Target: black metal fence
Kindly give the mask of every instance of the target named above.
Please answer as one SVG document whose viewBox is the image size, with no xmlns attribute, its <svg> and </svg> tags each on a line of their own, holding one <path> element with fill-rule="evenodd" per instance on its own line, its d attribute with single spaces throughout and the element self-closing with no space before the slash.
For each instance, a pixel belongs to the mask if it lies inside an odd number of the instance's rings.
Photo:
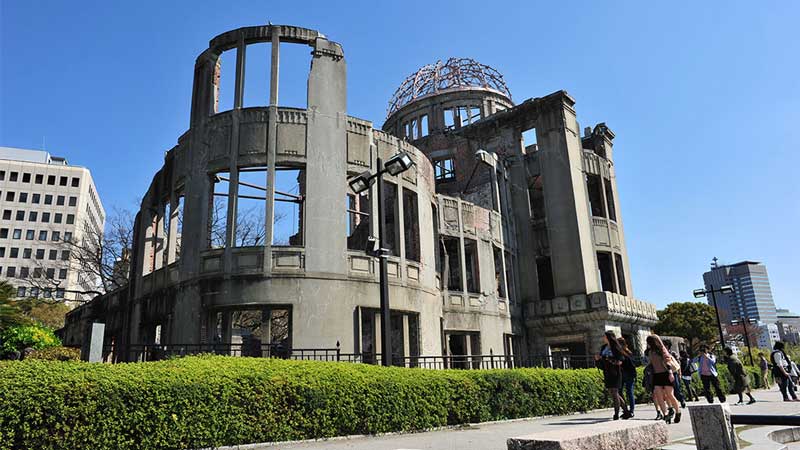
<svg viewBox="0 0 800 450">
<path fill-rule="evenodd" d="M 256 357 L 298 360 L 331 361 L 371 364 L 378 365 L 382 363 L 382 355 L 378 353 L 345 353 L 341 351 L 339 344 L 330 348 L 292 348 L 277 344 L 226 344 L 217 343 L 213 344 L 173 344 L 169 345 L 151 344 L 134 344 L 129 346 L 125 356 L 112 347 L 106 347 L 103 352 L 107 361 L 155 361 L 175 357 L 202 354 L 213 354 L 242 357 Z M 495 354 L 491 352 L 487 355 L 407 356 L 397 354 L 393 355 L 391 365 L 399 367 L 433 369 L 500 369 L 534 367 L 544 367 L 558 369 L 574 369 L 595 367 L 594 357 L 590 355 L 555 354 L 547 355 L 531 355 L 524 357 L 517 355 Z"/>
</svg>

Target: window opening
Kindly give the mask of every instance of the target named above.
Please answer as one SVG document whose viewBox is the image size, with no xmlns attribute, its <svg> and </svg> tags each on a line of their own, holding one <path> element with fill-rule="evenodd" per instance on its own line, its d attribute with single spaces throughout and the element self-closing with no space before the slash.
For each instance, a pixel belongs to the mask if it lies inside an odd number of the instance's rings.
<svg viewBox="0 0 800 450">
<path fill-rule="evenodd" d="M 273 235 L 273 246 L 304 246 L 304 214 L 305 186 L 305 169 L 293 167 L 276 167 L 275 180 Z"/>
<path fill-rule="evenodd" d="M 212 113 L 216 113 L 226 111 L 233 109 L 234 103 L 236 68 L 236 57 L 237 49 L 231 49 L 222 53 L 217 61 L 215 69 L 215 92 L 214 103 L 212 106 Z"/>
<path fill-rule="evenodd" d="M 504 277 L 503 264 L 503 258 L 501 249 L 493 245 L 494 268 L 495 272 L 496 290 L 498 297 L 502 298 L 506 298 L 506 290 Z"/>
<path fill-rule="evenodd" d="M 627 291 L 626 282 L 623 263 L 622 258 L 620 254 L 615 253 L 614 256 L 615 264 L 616 268 L 619 293 L 626 296 L 628 295 Z"/>
<path fill-rule="evenodd" d="M 212 189 L 211 210 L 209 216 L 209 244 L 210 248 L 225 248 L 227 229 L 227 213 L 229 205 L 229 172 L 219 172 L 212 177 Z"/>
<path fill-rule="evenodd" d="M 597 252 L 597 257 L 598 271 L 603 291 L 616 293 L 617 291 L 615 283 L 615 279 L 611 254 L 606 252 Z"/>
<path fill-rule="evenodd" d="M 603 200 L 602 185 L 600 177 L 596 175 L 587 174 L 586 179 L 589 198 L 591 215 L 597 217 L 605 217 L 605 209 Z"/>
<path fill-rule="evenodd" d="M 385 218 L 384 241 L 386 249 L 389 250 L 389 254 L 395 256 L 399 256 L 399 221 L 397 216 L 398 212 L 398 188 L 396 184 L 384 182 L 384 202 Z"/>
<path fill-rule="evenodd" d="M 246 46 L 246 58 L 244 74 L 244 82 L 243 107 L 262 106 L 269 105 L 270 68 L 271 70 L 271 42 L 250 44 Z"/>
<path fill-rule="evenodd" d="M 444 108 L 444 124 L 446 129 L 451 130 L 456 128 L 456 119 L 455 110 L 452 108 Z"/>
<path fill-rule="evenodd" d="M 422 115 L 420 118 L 420 137 L 424 137 L 428 135 L 429 133 L 428 115 L 426 114 L 427 115 Z"/>
<path fill-rule="evenodd" d="M 450 181 L 455 180 L 454 159 L 452 158 L 448 158 L 444 159 L 434 160 L 435 180 L 437 183 L 442 182 L 446 182 Z"/>
<path fill-rule="evenodd" d="M 255 246 L 261 246 L 265 245 L 266 229 L 266 180 L 268 171 L 266 167 L 239 168 L 239 176 L 237 192 L 236 224 L 234 246 L 238 247 Z"/>
<path fill-rule="evenodd" d="M 404 234 L 405 242 L 405 259 L 418 262 L 420 261 L 420 234 L 419 223 L 418 200 L 417 193 L 408 189 L 403 189 Z"/>
<path fill-rule="evenodd" d="M 309 47 L 301 44 L 281 43 L 280 48 L 279 83 L 279 104 L 283 106 L 288 106 L 302 108 L 307 108 L 307 98 L 308 76 L 311 64 L 311 60 Z"/>
<path fill-rule="evenodd" d="M 347 230 L 347 248 L 350 250 L 365 251 L 368 243 L 368 238 L 371 234 L 370 223 L 371 201 L 368 189 L 360 195 L 352 194 L 347 194 L 348 215 Z"/>
<path fill-rule="evenodd" d="M 471 293 L 480 293 L 480 284 L 478 260 L 478 256 L 477 241 L 470 239 L 464 239 L 465 263 L 467 287 L 467 291 Z"/>
<path fill-rule="evenodd" d="M 459 291 L 463 291 L 461 274 L 460 253 L 460 248 L 459 239 L 442 235 L 442 265 L 447 281 L 446 285 L 448 290 Z"/>
<path fill-rule="evenodd" d="M 613 193 L 612 185 L 610 181 L 606 179 L 603 179 L 605 189 L 607 204 L 609 216 L 609 219 L 615 221 L 617 220 Z"/>
<path fill-rule="evenodd" d="M 538 149 L 536 134 L 536 128 L 530 128 L 532 129 L 525 130 L 521 133 L 522 135 L 523 145 L 526 154 L 536 152 Z"/>
<path fill-rule="evenodd" d="M 554 283 L 553 274 L 550 257 L 546 256 L 547 257 L 540 257 L 536 259 L 537 276 L 538 280 L 539 297 L 543 300 L 551 299 L 555 297 Z"/>
<path fill-rule="evenodd" d="M 419 125 L 418 119 L 414 118 L 409 123 L 410 138 L 413 140 L 420 138 L 418 125 Z"/>
</svg>

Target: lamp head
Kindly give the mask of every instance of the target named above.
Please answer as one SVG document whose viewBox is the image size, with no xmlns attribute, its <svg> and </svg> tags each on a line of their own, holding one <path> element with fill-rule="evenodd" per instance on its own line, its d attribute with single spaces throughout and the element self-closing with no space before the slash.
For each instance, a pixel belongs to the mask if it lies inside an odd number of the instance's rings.
<svg viewBox="0 0 800 450">
<path fill-rule="evenodd" d="M 720 287 L 720 292 L 723 293 L 732 293 L 734 290 L 733 286 L 729 284 L 728 285 L 724 285 Z"/>
<path fill-rule="evenodd" d="M 394 176 L 409 169 L 414 163 L 409 154 L 405 152 L 400 152 L 389 159 L 384 165 L 385 168 L 388 173 Z"/>
<path fill-rule="evenodd" d="M 705 297 L 706 293 L 705 289 L 697 289 L 693 291 L 693 294 L 696 299 L 697 298 Z"/>
<path fill-rule="evenodd" d="M 369 171 L 366 171 L 352 178 L 348 183 L 351 189 L 354 193 L 359 194 L 365 191 L 369 188 L 373 181 L 372 176 Z"/>
</svg>

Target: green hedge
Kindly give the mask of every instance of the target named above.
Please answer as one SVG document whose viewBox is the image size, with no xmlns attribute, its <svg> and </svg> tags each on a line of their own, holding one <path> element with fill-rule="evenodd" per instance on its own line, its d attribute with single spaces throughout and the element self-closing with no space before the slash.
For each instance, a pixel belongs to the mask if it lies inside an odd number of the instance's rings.
<svg viewBox="0 0 800 450">
<path fill-rule="evenodd" d="M 310 362 L 212 356 L 200 356 L 148 363 L 108 365 L 77 362 L 29 361 L 0 363 L 0 449 L 118 449 L 188 448 L 425 429 L 445 425 L 534 416 L 563 414 L 608 406 L 600 372 L 596 369 L 574 370 L 528 369 L 472 371 L 387 368 L 359 364 Z M 646 396 L 637 381 L 637 397 Z"/>
</svg>

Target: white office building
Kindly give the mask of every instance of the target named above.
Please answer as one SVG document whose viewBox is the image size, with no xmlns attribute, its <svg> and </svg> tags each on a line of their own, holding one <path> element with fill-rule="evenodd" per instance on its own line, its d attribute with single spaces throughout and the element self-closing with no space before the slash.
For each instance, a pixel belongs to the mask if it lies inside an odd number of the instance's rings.
<svg viewBox="0 0 800 450">
<path fill-rule="evenodd" d="M 18 298 L 33 297 L 76 299 L 90 299 L 93 295 L 78 293 L 97 289 L 97 279 L 71 264 L 71 242 L 77 243 L 86 242 L 85 235 L 101 236 L 104 229 L 105 213 L 90 172 L 87 168 L 68 165 L 65 158 L 53 156 L 45 151 L 0 147 L 0 278 L 16 286 Z"/>
</svg>

